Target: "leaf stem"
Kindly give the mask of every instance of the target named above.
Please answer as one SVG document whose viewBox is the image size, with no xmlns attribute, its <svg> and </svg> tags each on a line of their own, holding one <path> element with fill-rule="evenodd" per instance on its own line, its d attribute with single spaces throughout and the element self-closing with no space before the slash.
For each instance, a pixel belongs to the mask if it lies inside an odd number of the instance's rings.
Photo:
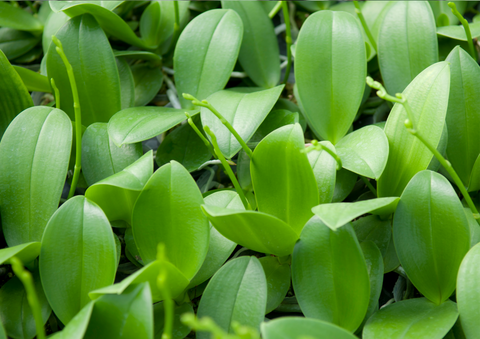
<svg viewBox="0 0 480 339">
<path fill-rule="evenodd" d="M 246 210 L 252 210 L 251 206 L 247 200 L 241 187 L 231 168 L 227 162 L 218 145 L 216 137 L 214 133 L 210 129 L 206 124 L 203 128 L 207 134 L 211 137 L 212 144 L 216 154 L 218 158 L 221 162 L 226 172 L 233 184 L 235 188 L 241 199 L 244 206 Z"/>
<path fill-rule="evenodd" d="M 472 57 L 476 62 L 477 60 L 477 54 L 475 50 L 475 48 L 473 44 L 473 41 L 469 24 L 466 19 L 465 20 L 461 13 L 459 13 L 454 2 L 449 2 L 448 5 L 451 9 L 452 13 L 457 17 L 463 26 L 466 34 L 467 41 L 469 45 L 470 53 Z"/>
<path fill-rule="evenodd" d="M 207 138 L 205 138 L 205 137 L 197 127 L 193 121 L 191 116 L 190 116 L 188 112 L 184 112 L 187 117 L 187 121 L 188 123 L 196 133 L 203 142 L 208 148 L 214 157 L 216 158 L 216 156 L 215 152 Z"/>
<path fill-rule="evenodd" d="M 362 13 L 360 6 L 358 2 L 354 0 L 353 2 L 355 6 L 355 11 L 360 20 L 361 23 L 368 38 L 370 42 L 376 53 L 377 51 L 377 45 L 375 40 L 370 30 Z"/>
<path fill-rule="evenodd" d="M 367 83 L 371 88 L 379 89 L 376 94 L 383 99 L 401 104 L 405 108 L 408 118 L 404 123 L 409 133 L 416 137 L 432 152 L 435 157 L 450 175 L 461 192 L 468 205 L 471 210 L 474 217 L 480 225 L 480 215 L 468 192 L 463 183 L 449 161 L 444 158 L 440 152 L 423 137 L 415 127 L 416 126 L 413 119 L 413 112 L 407 101 L 407 98 L 404 98 L 402 94 L 398 93 L 393 97 L 387 94 L 385 89 L 382 85 L 371 78 L 367 76 Z"/>
<path fill-rule="evenodd" d="M 287 67 L 285 71 L 285 75 L 283 83 L 286 84 L 288 80 L 290 73 L 292 61 L 292 54 L 291 50 L 292 40 L 291 29 L 290 20 L 287 1 L 281 1 L 283 15 L 286 26 L 286 35 L 285 42 L 286 40 L 287 58 Z"/>
<path fill-rule="evenodd" d="M 377 195 L 377 191 L 373 186 L 368 179 L 363 176 L 360 176 L 363 181 L 370 190 L 376 197 Z"/>
<path fill-rule="evenodd" d="M 75 122 L 76 136 L 76 156 L 74 169 L 74 173 L 71 184 L 70 190 L 68 195 L 67 200 L 73 197 L 78 181 L 81 168 L 82 144 L 82 134 L 81 113 L 80 102 L 76 83 L 74 74 L 73 69 L 67 58 L 65 53 L 61 42 L 56 36 L 52 36 L 52 39 L 56 46 L 56 51 L 60 56 L 66 68 L 69 80 L 71 86 L 74 103 Z"/>
<path fill-rule="evenodd" d="M 228 121 L 222 116 L 220 112 L 213 107 L 207 100 L 200 101 L 191 95 L 189 94 L 183 93 L 183 97 L 187 100 L 191 100 L 193 105 L 208 108 L 222 123 L 234 136 L 247 154 L 252 160 L 253 153 L 238 133 Z"/>
<path fill-rule="evenodd" d="M 15 274 L 23 284 L 27 293 L 27 300 L 31 308 L 34 317 L 37 335 L 37 339 L 45 339 L 45 329 L 44 329 L 42 316 L 40 303 L 39 303 L 31 273 L 24 269 L 23 262 L 22 264 L 21 260 L 14 256 L 10 259 L 10 263 Z"/>
<path fill-rule="evenodd" d="M 54 78 L 51 78 L 51 85 L 54 91 L 55 95 L 55 104 L 57 109 L 61 109 L 60 106 L 60 93 L 58 89 L 55 84 Z"/>
<path fill-rule="evenodd" d="M 271 20 L 279 11 L 282 7 L 282 1 L 278 1 L 274 8 L 272 9 L 268 15 Z"/>
</svg>

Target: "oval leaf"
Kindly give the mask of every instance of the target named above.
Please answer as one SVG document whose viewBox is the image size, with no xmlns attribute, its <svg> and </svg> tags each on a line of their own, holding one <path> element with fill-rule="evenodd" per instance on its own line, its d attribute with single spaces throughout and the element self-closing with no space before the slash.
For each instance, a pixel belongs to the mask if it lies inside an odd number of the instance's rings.
<svg viewBox="0 0 480 339">
<path fill-rule="evenodd" d="M 316 181 L 319 194 L 319 204 L 331 203 L 334 195 L 336 177 L 337 173 L 336 169 L 337 163 L 335 159 L 328 153 L 322 150 L 312 150 L 307 155 L 310 164 L 313 170 Z M 335 147 L 329 141 L 322 141 L 321 144 L 336 153 Z"/>
<path fill-rule="evenodd" d="M 135 84 L 135 106 L 143 106 L 149 103 L 155 96 L 159 91 L 163 83 L 163 74 L 161 68 L 151 66 L 147 63 L 143 63 L 141 64 L 137 64 L 131 67 L 131 70 L 134 78 Z"/>
<path fill-rule="evenodd" d="M 5 248 L 0 250 L 0 264 L 9 263 L 9 260 L 14 256 L 18 258 L 22 263 L 27 264 L 37 258 L 40 252 L 41 244 L 40 242 L 32 242 L 28 243 L 22 244 L 16 246 Z"/>
<path fill-rule="evenodd" d="M 457 25 L 455 26 L 448 26 L 440 27 L 436 30 L 438 35 L 462 41 L 467 41 L 467 37 L 463 25 Z M 480 22 L 474 22 L 469 24 L 470 29 L 471 33 L 473 39 L 480 37 Z"/>
<path fill-rule="evenodd" d="M 284 299 L 290 287 L 290 281 L 291 277 L 290 272 L 290 265 L 286 263 L 281 264 L 278 259 L 272 256 L 266 256 L 259 259 L 260 263 L 261 263 L 266 277 L 267 285 L 267 301 L 266 314 L 270 313 L 278 306 L 279 306 Z"/>
<path fill-rule="evenodd" d="M 434 303 L 439 304 L 448 299 L 455 289 L 457 274 L 461 261 L 470 248 L 470 229 L 461 204 L 455 191 L 447 179 L 439 174 L 429 171 L 422 171 L 415 176 L 408 185 L 402 195 L 395 214 L 393 226 L 395 246 L 399 259 L 409 278 L 415 286 L 423 295 Z"/>
</svg>

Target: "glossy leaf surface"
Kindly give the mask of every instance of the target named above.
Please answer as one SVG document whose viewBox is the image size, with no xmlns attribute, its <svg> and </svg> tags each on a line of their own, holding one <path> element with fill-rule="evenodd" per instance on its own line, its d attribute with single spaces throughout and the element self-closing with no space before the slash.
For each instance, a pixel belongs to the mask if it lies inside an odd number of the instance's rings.
<svg viewBox="0 0 480 339">
<path fill-rule="evenodd" d="M 109 42 L 104 32 L 95 19 L 89 13 L 71 19 L 56 33 L 56 37 L 61 41 L 66 55 L 73 68 L 82 112 L 82 124 L 87 126 L 95 122 L 108 122 L 111 116 L 121 109 L 121 95 L 119 75 L 112 50 Z M 69 81 L 65 67 L 55 48 L 55 44 L 51 44 L 48 51 L 46 64 L 49 78 L 54 78 L 56 86 L 61 90 L 61 106 L 66 112 L 74 121 L 73 98 Z"/>
<path fill-rule="evenodd" d="M 88 326 L 93 309 L 94 305 L 94 302 L 90 302 L 85 306 L 84 306 L 64 328 L 62 331 L 54 333 L 49 339 L 83 339 Z"/>
<path fill-rule="evenodd" d="M 113 116 L 109 122 L 108 127 L 108 132 L 110 137 L 114 142 L 118 146 L 125 144 L 135 143 L 141 141 L 147 140 L 160 134 L 168 130 L 186 119 L 185 110 L 172 108 L 148 106 L 150 107 L 136 107 L 122 110 Z M 192 116 L 200 112 L 198 109 L 193 111 L 186 111 Z"/>
<path fill-rule="evenodd" d="M 449 300 L 439 305 L 433 303 L 424 298 L 417 298 L 401 301 L 387 306 L 378 311 L 375 315 L 370 318 L 365 327 L 363 333 L 363 338 L 368 339 L 381 339 L 385 338 L 398 339 L 408 339 L 421 338 L 442 339 L 454 324 L 458 316 L 457 308 L 455 303 Z"/>
<path fill-rule="evenodd" d="M 376 126 L 370 125 L 348 134 L 336 144 L 336 151 L 342 162 L 343 168 L 361 175 L 378 180 L 382 173 L 386 165 L 389 151 L 388 140 L 383 130 Z"/>
<path fill-rule="evenodd" d="M 201 100 L 224 88 L 234 67 L 239 52 L 243 34 L 243 27 L 242 20 L 234 10 L 217 9 L 203 13 L 193 19 L 182 32 L 175 47 L 174 64 L 176 85 L 178 93 L 188 93 Z M 180 94 L 180 102 L 184 108 L 192 107 L 191 102 L 186 100 Z M 190 53 L 193 49 L 197 53 Z"/>
<path fill-rule="evenodd" d="M 237 88 L 216 92 L 207 98 L 208 102 L 214 106 L 239 134 L 245 142 L 248 142 L 264 120 L 280 96 L 283 86 L 278 86 L 271 89 L 260 91 L 256 91 L 249 88 Z M 233 135 L 209 109 L 202 107 L 201 114 L 202 124 L 210 127 L 210 128 L 217 138 L 218 145 L 225 157 L 230 158 L 236 154 L 241 148 L 241 146 Z"/>
<path fill-rule="evenodd" d="M 40 242 L 29 242 L 31 243 L 26 243 L 11 247 L 5 248 L 0 250 L 0 264 L 9 263 L 9 260 L 14 256 L 18 258 L 21 262 L 25 264 L 29 263 L 38 257 L 40 252 L 41 244 Z"/>
<path fill-rule="evenodd" d="M 88 293 L 92 290 L 113 284 L 116 268 L 116 248 L 111 227 L 104 213 L 98 206 L 82 196 L 77 196 L 64 203 L 51 218 L 43 235 L 40 257 L 40 273 L 44 290 L 48 300 L 58 318 L 66 325 L 89 301 Z"/>
<path fill-rule="evenodd" d="M 395 210 L 399 201 L 399 198 L 389 197 L 391 198 L 380 198 L 349 203 L 339 203 L 325 204 L 314 207 L 312 210 L 327 226 L 334 230 L 348 223 L 354 219 L 364 214 L 369 213 L 377 215 L 387 215 L 392 214 Z"/>
<path fill-rule="evenodd" d="M 106 123 L 94 123 L 87 128 L 82 138 L 82 172 L 88 185 L 92 185 L 121 171 L 141 157 L 142 153 L 142 147 L 140 143 L 123 145 L 119 148 L 108 135 Z"/>
<path fill-rule="evenodd" d="M 87 189 L 85 196 L 100 206 L 110 221 L 118 220 L 122 220 L 130 224 L 131 222 L 133 207 L 138 196 L 148 180 L 153 175 L 153 163 L 151 150 L 135 162 L 121 171 L 96 183 Z"/>
<path fill-rule="evenodd" d="M 231 325 L 233 321 L 237 321 L 242 325 L 247 325 L 258 329 L 264 317 L 267 298 L 267 285 L 264 272 L 260 263 L 255 257 L 242 257 L 231 261 L 225 265 L 216 273 L 207 286 L 200 301 L 198 312 L 198 317 L 202 317 L 207 316 L 212 318 L 219 327 L 228 332 L 231 332 Z M 197 332 L 197 339 L 206 339 L 211 336 L 206 332 Z"/>
<path fill-rule="evenodd" d="M 215 228 L 224 236 L 234 242 L 251 249 L 259 252 L 283 256 L 291 254 L 298 236 L 294 230 L 287 224 L 281 220 L 271 215 L 265 213 L 252 211 L 246 211 L 239 209 L 229 209 L 218 207 L 204 205 L 202 208 Z"/>
<path fill-rule="evenodd" d="M 391 94 L 401 93 L 414 78 L 426 68 L 438 61 L 438 45 L 437 41 L 435 20 L 430 6 L 427 1 L 411 2 L 399 1 L 390 7 L 383 20 L 378 33 L 378 59 L 381 72 L 387 91 Z"/>
<path fill-rule="evenodd" d="M 457 46 L 452 51 L 447 58 L 446 61 L 450 62 L 451 76 L 450 94 L 446 121 L 448 129 L 448 136 L 447 155 L 449 160 L 464 184 L 471 191 L 479 190 L 478 180 L 469 178 L 480 151 L 480 138 L 477 132 L 480 127 L 480 118 L 477 113 L 480 108 L 480 67 L 465 50 Z M 474 187 L 470 185 L 471 180 L 475 184 Z"/>
<path fill-rule="evenodd" d="M 295 74 L 299 97 L 303 107 L 306 118 L 315 134 L 331 142 L 335 145 L 347 132 L 354 119 L 361 101 L 365 86 L 366 66 L 366 57 L 365 46 L 360 25 L 351 14 L 343 12 L 320 11 L 310 15 L 302 26 L 296 45 L 295 60 Z"/>
<path fill-rule="evenodd" d="M 310 318 L 292 317 L 283 317 L 267 322 L 262 323 L 261 332 L 264 339 L 299 339 L 303 338 L 324 339 L 352 339 L 356 338 L 354 335 L 342 328 L 328 322 Z"/>
<path fill-rule="evenodd" d="M 307 155 L 309 162 L 313 170 L 316 181 L 319 194 L 319 203 L 321 204 L 333 202 L 332 201 L 335 189 L 336 174 L 337 174 L 336 168 L 337 164 L 334 158 L 328 153 L 322 150 L 320 151 L 315 150 L 309 152 Z M 319 142 L 336 153 L 335 147 L 328 141 Z"/>
<path fill-rule="evenodd" d="M 2 113 L 0 116 L 0 139 L 10 123 L 15 117 L 18 114 L 29 107 L 33 106 L 33 102 L 21 78 L 9 62 L 4 53 L 0 49 L 0 110 Z"/>
<path fill-rule="evenodd" d="M 333 231 L 320 221 L 317 217 L 313 217 L 306 225 L 294 250 L 292 260 L 292 273 L 293 287 L 299 304 L 306 317 L 319 319 L 333 323 L 351 332 L 355 331 L 362 322 L 368 307 L 370 294 L 370 286 L 367 268 L 363 254 L 353 229 L 350 224 Z"/>
<path fill-rule="evenodd" d="M 64 112 L 60 110 L 43 106 L 30 108 L 22 112 L 9 126 L 3 137 L 0 147 L 0 207 L 3 232 L 8 245 L 12 246 L 33 241 L 40 241 L 46 224 L 58 206 L 66 177 L 72 137 L 72 128 L 70 120 Z"/>
<path fill-rule="evenodd" d="M 266 256 L 259 259 L 260 263 L 261 263 L 266 277 L 267 285 L 267 299 L 266 314 L 267 314 L 274 310 L 284 299 L 290 287 L 290 280 L 291 276 L 290 271 L 290 265 L 287 263 L 281 264 L 278 259 L 272 256 Z"/>
<path fill-rule="evenodd" d="M 133 76 L 132 71 L 127 61 L 123 58 L 116 58 L 116 62 L 118 70 L 120 82 L 121 98 L 121 106 L 122 110 L 129 108 L 134 106 L 135 100 L 135 85 Z"/>
<path fill-rule="evenodd" d="M 305 224 L 312 216 L 311 208 L 318 204 L 318 193 L 317 184 L 313 172 L 306 155 L 300 151 L 305 149 L 302 129 L 299 124 L 283 126 L 271 133 L 259 143 L 255 149 L 251 163 L 252 182 L 259 211 L 275 216 L 292 227 L 298 235 Z"/>
<path fill-rule="evenodd" d="M 467 37 L 463 25 L 457 25 L 455 26 L 448 26 L 440 27 L 436 30 L 438 35 L 462 41 L 467 41 Z M 469 26 L 471 31 L 472 39 L 480 37 L 480 22 L 469 23 Z"/>
<path fill-rule="evenodd" d="M 273 23 L 263 9 L 261 3 L 256 1 L 245 2 L 239 1 L 222 1 L 222 8 L 231 9 L 238 13 L 242 20 L 244 29 L 242 42 L 238 58 L 242 67 L 255 84 L 261 87 L 271 88 L 277 85 L 280 79 L 280 68 L 279 49 L 276 36 L 274 30 Z"/>
<path fill-rule="evenodd" d="M 392 196 L 400 196 L 410 179 L 418 172 L 427 168 L 433 155 L 419 140 L 408 132 L 404 125 L 407 115 L 405 109 L 399 104 L 395 104 L 389 116 L 384 130 L 389 142 L 389 158 L 384 171 L 378 182 L 377 188 L 379 197 Z M 430 144 L 436 147 L 440 140 L 442 133 L 447 109 L 450 84 L 450 73 L 448 63 L 440 62 L 429 67 L 416 77 L 402 94 L 407 98 L 414 115 L 415 127 Z"/>
<path fill-rule="evenodd" d="M 208 220 L 202 212 L 200 207 L 204 202 L 201 194 L 194 180 L 183 166 L 173 161 L 159 168 L 149 180 L 138 197 L 134 207 L 132 218 L 132 230 L 143 261 L 147 263 L 154 261 L 156 257 L 157 246 L 160 242 L 164 243 L 167 258 L 184 274 L 187 279 L 191 279 L 199 270 L 204 260 L 208 250 L 209 234 Z"/>
<path fill-rule="evenodd" d="M 135 106 L 143 106 L 149 103 L 155 96 L 159 91 L 163 83 L 163 74 L 160 67 L 153 67 L 146 63 L 142 64 L 136 64 L 131 68 L 135 83 Z"/>
<path fill-rule="evenodd" d="M 429 171 L 422 171 L 415 176 L 408 185 L 402 195 L 395 214 L 393 226 L 395 246 L 399 259 L 409 278 L 415 286 L 423 295 L 434 303 L 439 304 L 448 299 L 455 289 L 458 268 L 463 258 L 470 248 L 470 229 L 461 204 L 451 184 L 442 175 Z"/>
<path fill-rule="evenodd" d="M 380 251 L 373 241 L 367 241 L 360 244 L 365 260 L 369 276 L 370 284 L 370 296 L 369 303 L 366 315 L 364 319 L 365 323 L 371 315 L 375 313 L 378 309 L 379 303 L 379 299 L 382 291 L 383 283 L 384 271 L 384 267 L 382 255 Z"/>
<path fill-rule="evenodd" d="M 189 287 L 193 287 L 202 283 L 208 279 L 224 264 L 236 247 L 237 244 L 226 238 L 210 223 L 210 238 L 208 251 L 205 260 L 200 269 L 190 282 Z M 213 206 L 239 210 L 243 210 L 244 207 L 238 194 L 232 191 L 219 191 L 204 198 L 206 206 Z"/>
<path fill-rule="evenodd" d="M 480 294 L 478 290 L 478 280 L 480 276 L 479 264 L 480 260 L 480 245 L 477 245 L 471 248 L 464 258 L 459 269 L 457 278 L 456 293 L 458 308 L 462 325 L 466 338 L 475 338 L 480 332 L 480 325 L 478 321 L 478 312 L 476 311 L 478 303 L 480 300 Z"/>
</svg>

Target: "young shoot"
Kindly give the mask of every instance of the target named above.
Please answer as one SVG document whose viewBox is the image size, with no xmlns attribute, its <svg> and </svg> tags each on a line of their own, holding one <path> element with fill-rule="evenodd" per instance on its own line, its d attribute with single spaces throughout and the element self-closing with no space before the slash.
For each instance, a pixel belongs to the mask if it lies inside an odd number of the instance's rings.
<svg viewBox="0 0 480 339">
<path fill-rule="evenodd" d="M 453 2 L 449 2 L 448 5 L 451 9 L 452 13 L 457 17 L 463 26 L 466 34 L 467 41 L 469 45 L 470 54 L 475 61 L 477 61 L 477 54 L 474 47 L 470 27 L 468 22 L 467 21 L 457 9 L 455 3 Z"/>
<path fill-rule="evenodd" d="M 342 167 L 342 162 L 340 158 L 339 158 L 337 154 L 327 147 L 323 145 L 316 140 L 312 140 L 312 146 L 310 146 L 304 150 L 303 151 L 304 153 L 308 153 L 314 150 L 321 151 L 325 151 L 333 157 L 337 164 L 336 169 L 337 171 L 341 169 Z"/>
</svg>

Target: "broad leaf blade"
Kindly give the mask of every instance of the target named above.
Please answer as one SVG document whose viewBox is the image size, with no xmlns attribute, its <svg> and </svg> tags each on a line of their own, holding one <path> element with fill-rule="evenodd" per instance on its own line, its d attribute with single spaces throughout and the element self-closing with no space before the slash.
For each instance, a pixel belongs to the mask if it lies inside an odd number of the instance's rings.
<svg viewBox="0 0 480 339">
<path fill-rule="evenodd" d="M 331 323 L 315 319 L 296 317 L 283 317 L 262 323 L 261 328 L 262 337 L 266 339 L 299 339 L 303 338 L 324 339 L 355 339 L 356 337 L 349 332 Z"/>
<path fill-rule="evenodd" d="M 438 35 L 462 41 L 467 41 L 467 37 L 463 25 L 457 25 L 455 26 L 445 26 L 437 28 L 437 33 Z M 469 26 L 471 31 L 472 39 L 480 37 L 480 22 L 469 23 Z"/>
<path fill-rule="evenodd" d="M 284 299 L 290 287 L 291 274 L 290 273 L 290 265 L 286 263 L 281 264 L 278 259 L 272 256 L 266 256 L 259 259 L 259 260 L 262 265 L 267 281 L 267 301 L 266 314 L 272 312 Z"/>
<path fill-rule="evenodd" d="M 5 248 L 0 250 L 0 264 L 9 263 L 9 261 L 13 256 L 17 257 L 22 263 L 27 264 L 37 258 L 40 252 L 41 244 L 40 242 L 29 242 L 31 243 L 26 243 L 11 247 Z"/>
<path fill-rule="evenodd" d="M 335 188 L 335 184 L 337 173 L 336 169 L 337 163 L 333 157 L 327 152 L 322 150 L 320 151 L 315 150 L 309 152 L 307 155 L 309 162 L 313 170 L 316 181 L 319 194 L 319 204 L 331 203 L 334 195 Z M 328 141 L 319 142 L 336 153 L 335 147 Z"/>
<path fill-rule="evenodd" d="M 0 27 L 7 27 L 20 30 L 27 31 L 31 31 L 35 33 L 42 33 L 43 27 L 41 21 L 26 11 L 19 7 L 15 7 L 5 2 L 0 2 Z"/>
<path fill-rule="evenodd" d="M 134 78 L 135 84 L 135 106 L 143 106 L 148 104 L 155 96 L 159 91 L 163 83 L 163 74 L 160 67 L 151 66 L 147 63 L 133 65 L 131 69 Z"/>
</svg>

